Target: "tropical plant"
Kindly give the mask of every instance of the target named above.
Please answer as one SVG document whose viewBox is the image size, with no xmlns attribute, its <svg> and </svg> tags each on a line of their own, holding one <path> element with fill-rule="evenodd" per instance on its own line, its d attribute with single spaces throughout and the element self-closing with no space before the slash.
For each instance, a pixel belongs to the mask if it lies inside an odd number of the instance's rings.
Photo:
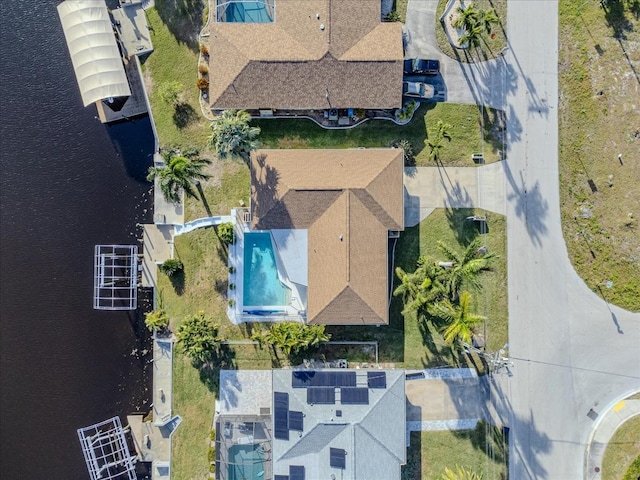
<svg viewBox="0 0 640 480">
<path fill-rule="evenodd" d="M 220 240 L 223 244 L 228 245 L 233 244 L 235 239 L 234 230 L 234 225 L 230 222 L 219 224 L 217 228 L 217 233 Z"/>
<path fill-rule="evenodd" d="M 209 55 L 208 45 L 201 43 L 199 47 L 200 52 L 204 55 L 207 56 Z"/>
<path fill-rule="evenodd" d="M 432 138 L 428 138 L 427 141 L 430 150 L 429 155 L 429 159 L 437 163 L 440 157 L 440 152 L 443 147 L 443 140 L 446 139 L 451 142 L 451 137 L 450 132 L 452 125 L 448 123 L 443 122 L 442 120 L 438 120 L 436 127 L 436 131 Z"/>
<path fill-rule="evenodd" d="M 445 468 L 445 472 L 442 476 L 442 480 L 483 480 L 483 475 L 466 469 L 457 465 L 455 471 L 450 470 L 449 468 Z"/>
<path fill-rule="evenodd" d="M 266 343 L 278 348 L 288 356 L 316 345 L 321 342 L 325 342 L 330 339 L 330 335 L 325 332 L 325 326 L 317 324 L 313 325 L 308 325 L 295 322 L 279 322 L 274 324 L 266 331 L 257 331 L 252 335 L 252 339 L 258 341 L 261 345 Z"/>
<path fill-rule="evenodd" d="M 396 296 L 402 295 L 404 306 L 403 315 L 415 311 L 419 318 L 427 311 L 429 306 L 435 302 L 443 298 L 446 290 L 442 282 L 444 274 L 442 270 L 435 268 L 435 262 L 430 258 L 421 256 L 418 260 L 414 273 L 408 273 L 398 266 L 396 269 L 396 275 L 401 282 L 392 293 Z"/>
<path fill-rule="evenodd" d="M 480 12 L 474 3 L 470 3 L 465 7 L 459 6 L 456 10 L 458 16 L 453 24 L 455 28 L 462 29 L 467 31 L 472 29 L 478 25 L 480 21 Z"/>
<path fill-rule="evenodd" d="M 462 46 L 467 46 L 464 48 L 472 47 L 476 50 L 481 44 L 482 34 L 483 32 L 482 27 L 478 25 L 465 31 L 463 35 L 459 37 L 459 44 Z"/>
<path fill-rule="evenodd" d="M 197 364 L 205 364 L 214 358 L 217 352 L 222 339 L 219 335 L 219 326 L 212 323 L 205 315 L 203 311 L 185 319 L 178 329 L 177 334 L 178 339 L 182 346 L 183 352 Z"/>
<path fill-rule="evenodd" d="M 385 17 L 385 21 L 390 22 L 400 22 L 402 21 L 399 13 L 395 10 L 391 10 Z"/>
<path fill-rule="evenodd" d="M 196 150 L 187 151 L 183 154 L 178 150 L 171 149 L 161 152 L 165 162 L 165 166 L 151 166 L 146 180 L 152 181 L 157 178 L 159 179 L 159 185 L 163 195 L 166 200 L 177 205 L 181 204 L 181 192 L 184 191 L 187 195 L 197 199 L 199 198 L 193 187 L 200 181 L 208 179 L 211 176 L 203 172 L 204 167 L 212 162 L 207 159 L 200 158 Z"/>
<path fill-rule="evenodd" d="M 228 157 L 237 158 L 241 158 L 248 162 L 251 151 L 257 149 L 259 145 L 257 138 L 260 133 L 260 128 L 250 126 L 250 116 L 245 110 L 225 110 L 218 116 L 214 120 L 211 124 L 212 134 L 209 140 L 210 145 L 214 148 L 219 158 L 224 159 Z"/>
<path fill-rule="evenodd" d="M 171 279 L 173 277 L 184 270 L 184 266 L 181 260 L 177 259 L 168 259 L 162 263 L 159 267 L 160 271 Z"/>
<path fill-rule="evenodd" d="M 471 343 L 472 338 L 475 328 L 484 322 L 486 318 L 470 311 L 471 299 L 470 292 L 464 291 L 460 293 L 458 305 L 454 304 L 448 299 L 446 299 L 436 303 L 430 307 L 430 313 L 441 318 L 446 321 L 447 325 L 442 330 L 443 336 L 446 343 L 452 346 L 458 340 L 468 344 Z"/>
<path fill-rule="evenodd" d="M 492 31 L 494 25 L 499 23 L 499 18 L 496 13 L 494 9 L 487 9 L 483 10 L 480 10 L 479 19 L 479 23 L 482 27 L 483 31 L 488 35 L 491 35 Z"/>
<path fill-rule="evenodd" d="M 176 81 L 170 81 L 161 83 L 158 88 L 158 94 L 161 99 L 166 103 L 174 106 L 179 103 L 179 97 L 180 93 L 184 90 L 184 86 L 180 82 Z"/>
<path fill-rule="evenodd" d="M 393 144 L 394 148 L 399 148 L 403 150 L 404 162 L 405 166 L 415 166 L 416 162 L 415 161 L 415 154 L 414 154 L 411 142 L 407 139 L 401 139 Z"/>
<path fill-rule="evenodd" d="M 169 323 L 169 318 L 165 310 L 161 308 L 150 312 L 145 313 L 145 324 L 149 331 L 159 330 L 162 331 L 168 327 Z"/>
<path fill-rule="evenodd" d="M 209 71 L 207 64 L 201 63 L 198 66 L 198 72 L 203 75 L 206 75 Z"/>
<path fill-rule="evenodd" d="M 446 275 L 445 286 L 450 299 L 455 301 L 463 284 L 479 289 L 481 285 L 477 278 L 480 273 L 491 269 L 490 261 L 496 256 L 489 253 L 482 246 L 482 242 L 481 238 L 476 238 L 466 247 L 465 251 L 461 254 L 457 252 L 440 240 L 437 243 L 439 249 L 452 264 L 451 268 L 445 268 Z"/>
</svg>

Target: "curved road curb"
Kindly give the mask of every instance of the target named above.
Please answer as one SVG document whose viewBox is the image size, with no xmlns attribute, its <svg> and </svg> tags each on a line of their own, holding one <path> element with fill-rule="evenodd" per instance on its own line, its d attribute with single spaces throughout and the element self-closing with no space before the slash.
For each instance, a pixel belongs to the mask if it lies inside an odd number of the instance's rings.
<svg viewBox="0 0 640 480">
<path fill-rule="evenodd" d="M 587 447 L 585 454 L 584 477 L 587 480 L 598 480 L 602 478 L 602 474 L 601 469 L 604 455 L 607 445 L 617 430 L 627 421 L 640 414 L 640 399 L 629 400 L 623 399 L 608 408 L 595 424 L 589 436 Z"/>
</svg>

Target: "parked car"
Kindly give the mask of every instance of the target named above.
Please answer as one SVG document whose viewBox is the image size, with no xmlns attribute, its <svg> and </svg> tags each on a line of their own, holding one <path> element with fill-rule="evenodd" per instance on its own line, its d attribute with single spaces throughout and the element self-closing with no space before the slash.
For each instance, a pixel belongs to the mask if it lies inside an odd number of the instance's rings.
<svg viewBox="0 0 640 480">
<path fill-rule="evenodd" d="M 429 99 L 433 98 L 435 94 L 435 90 L 433 86 L 422 82 L 418 82 L 405 81 L 403 84 L 403 96 L 425 99 Z"/>
<path fill-rule="evenodd" d="M 440 70 L 440 64 L 439 60 L 419 59 L 404 59 L 404 74 L 409 75 L 438 75 Z"/>
</svg>

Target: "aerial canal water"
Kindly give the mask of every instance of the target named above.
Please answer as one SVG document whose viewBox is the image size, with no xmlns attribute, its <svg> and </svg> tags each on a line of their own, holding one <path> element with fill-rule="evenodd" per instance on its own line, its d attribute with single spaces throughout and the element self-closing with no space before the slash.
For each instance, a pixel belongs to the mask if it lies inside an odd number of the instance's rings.
<svg viewBox="0 0 640 480">
<path fill-rule="evenodd" d="M 148 410 L 151 390 L 150 354 L 143 353 L 152 346 L 141 322 L 141 312 L 108 312 L 92 310 L 93 256 L 95 244 L 136 244 L 140 233 L 135 224 L 151 221 L 150 185 L 143 178 L 152 158 L 153 138 L 148 118 L 106 127 L 97 120 L 95 107 L 83 107 L 57 12 L 58 0 L 47 0 L 39 2 L 2 2 L 0 42 L 0 240 L 0 308 L 1 428 L 0 477 L 4 480 L 25 479 L 72 480 L 89 478 L 75 430 L 118 414 L 126 424 L 126 414 Z"/>
</svg>

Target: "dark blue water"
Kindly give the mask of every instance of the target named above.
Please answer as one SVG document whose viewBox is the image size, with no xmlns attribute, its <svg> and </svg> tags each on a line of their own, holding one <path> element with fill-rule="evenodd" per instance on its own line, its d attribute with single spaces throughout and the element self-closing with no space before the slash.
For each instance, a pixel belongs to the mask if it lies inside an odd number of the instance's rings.
<svg viewBox="0 0 640 480">
<path fill-rule="evenodd" d="M 151 220 L 150 186 L 143 178 L 152 158 L 153 139 L 148 118 L 106 127 L 97 120 L 95 107 L 83 107 L 57 13 L 55 0 L 35 2 L 5 2 L 1 3 L 0 64 L 0 297 L 1 436 L 0 471 L 1 479 L 88 479 L 88 475 L 75 430 L 118 414 L 125 424 L 127 413 L 148 410 L 150 389 L 149 355 L 139 353 L 151 345 L 142 324 L 142 312 L 100 312 L 92 309 L 93 255 L 94 244 L 107 243 L 137 244 L 137 224 Z"/>
</svg>

